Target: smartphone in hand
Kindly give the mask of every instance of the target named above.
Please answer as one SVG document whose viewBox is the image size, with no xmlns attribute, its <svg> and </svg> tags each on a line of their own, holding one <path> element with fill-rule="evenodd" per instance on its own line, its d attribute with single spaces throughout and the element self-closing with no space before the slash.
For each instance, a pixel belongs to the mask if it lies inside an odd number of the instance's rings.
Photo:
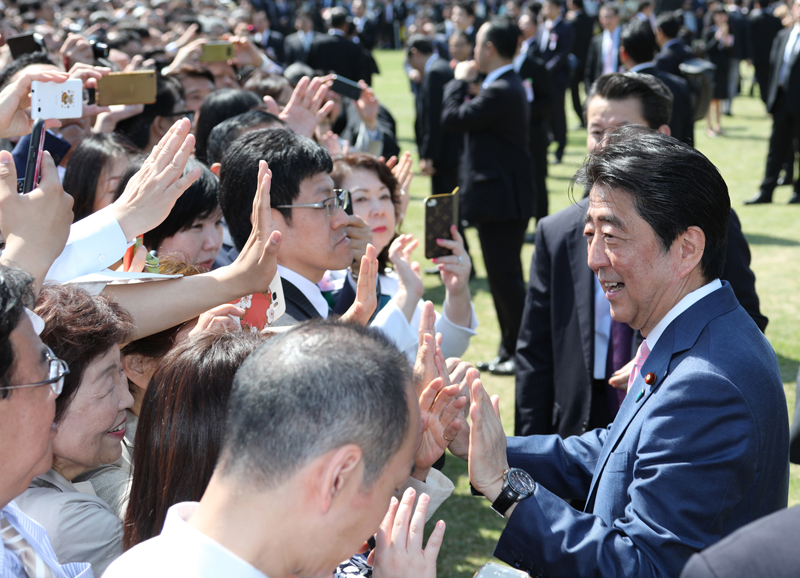
<svg viewBox="0 0 800 578">
<path fill-rule="evenodd" d="M 41 174 L 41 163 L 44 149 L 45 137 L 45 123 L 44 119 L 40 118 L 34 121 L 28 152 L 25 175 L 23 182 L 21 193 L 25 194 L 30 192 L 38 185 Z"/>
<path fill-rule="evenodd" d="M 459 211 L 458 204 L 458 186 L 452 193 L 427 197 L 424 201 L 425 211 L 425 258 L 431 259 L 453 254 L 449 249 L 440 246 L 436 243 L 436 239 L 452 239 L 451 227 L 457 223 Z"/>
</svg>

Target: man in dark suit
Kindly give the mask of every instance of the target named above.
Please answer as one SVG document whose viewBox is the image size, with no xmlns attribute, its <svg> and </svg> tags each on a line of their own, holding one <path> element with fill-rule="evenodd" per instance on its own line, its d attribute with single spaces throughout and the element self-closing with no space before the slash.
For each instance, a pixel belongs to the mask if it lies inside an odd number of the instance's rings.
<svg viewBox="0 0 800 578">
<path fill-rule="evenodd" d="M 400 33 L 400 26 L 407 16 L 407 8 L 405 4 L 402 0 L 386 0 L 378 10 L 377 19 L 378 35 L 383 48 L 394 49 L 399 49 L 401 44 Z"/>
<path fill-rule="evenodd" d="M 627 382 L 626 371 L 614 376 L 633 357 L 637 338 L 612 320 L 600 287 L 586 263 L 586 241 L 583 235 L 585 211 L 589 201 L 585 199 L 537 223 L 536 247 L 531 264 L 529 287 L 517 348 L 515 435 L 556 434 L 566 437 L 608 425 L 619 407 L 619 395 L 610 382 L 624 387 Z M 587 148 L 592 152 L 608 131 L 622 124 L 638 124 L 669 134 L 671 95 L 665 85 L 652 76 L 627 73 L 601 76 L 588 98 L 586 106 Z M 728 229 L 728 244 L 723 278 L 731 283 L 736 297 L 761 330 L 765 329 L 768 320 L 760 313 L 754 275 L 750 269 L 750 252 L 735 213 L 731 211 Z"/>
<path fill-rule="evenodd" d="M 590 87 L 593 82 L 603 74 L 614 72 L 619 72 L 620 65 L 619 56 L 620 36 L 621 32 L 619 11 L 615 5 L 607 4 L 600 8 L 599 17 L 602 33 L 592 38 L 586 61 L 585 78 L 586 87 Z"/>
<path fill-rule="evenodd" d="M 330 71 L 354 81 L 362 80 L 366 78 L 365 60 L 361 48 L 346 37 L 350 22 L 350 16 L 345 8 L 337 7 L 331 9 L 328 22 L 329 30 L 327 35 L 320 35 L 315 38 L 311 45 L 307 63 L 316 70 Z"/>
<path fill-rule="evenodd" d="M 685 79 L 665 72 L 656 68 L 652 60 L 656 49 L 656 40 L 649 23 L 637 19 L 630 22 L 625 28 L 621 35 L 620 59 L 625 68 L 630 71 L 654 76 L 663 82 L 669 89 L 673 97 L 672 115 L 668 124 L 673 137 L 688 144 L 693 145 L 693 131 L 694 121 L 689 86 Z"/>
<path fill-rule="evenodd" d="M 259 10 L 254 13 L 252 19 L 254 29 L 253 38 L 254 42 L 263 49 L 271 60 L 281 65 L 285 64 L 284 41 L 284 34 L 271 29 L 271 20 L 266 10 Z"/>
<path fill-rule="evenodd" d="M 776 36 L 784 28 L 781 20 L 772 14 L 766 7 L 761 6 L 767 4 L 767 0 L 762 0 L 762 2 L 756 1 L 753 9 L 748 16 L 750 23 L 751 41 L 749 45 L 750 49 L 750 57 L 754 68 L 756 81 L 758 82 L 761 98 L 766 105 L 769 91 L 769 78 L 770 56 L 772 45 Z"/>
<path fill-rule="evenodd" d="M 590 44 L 594 31 L 594 19 L 585 12 L 583 0 L 568 0 L 568 19 L 574 30 L 575 36 L 571 54 L 575 57 L 576 66 L 572 71 L 570 87 L 571 97 L 575 113 L 581 120 L 583 117 L 583 108 L 580 96 L 580 83 L 584 81 L 586 63 Z M 585 86 L 584 90 L 588 92 L 588 86 Z"/>
<path fill-rule="evenodd" d="M 694 553 L 715 543 L 753 520 L 786 507 L 789 487 L 788 414 L 778 362 L 773 349 L 737 301 L 729 283 L 722 281 L 730 200 L 727 185 L 712 163 L 695 149 L 645 127 L 630 125 L 612 131 L 579 171 L 578 182 L 590 191 L 584 229 L 587 260 L 609 304 L 612 318 L 645 336 L 629 378 L 629 390 L 611 426 L 564 439 L 556 435 L 506 438 L 493 403 L 478 380 L 473 386 L 468 452 L 470 483 L 507 522 L 493 555 L 532 575 L 586 577 L 675 577 Z M 569 498 L 586 500 L 582 513 L 565 502 Z"/>
<path fill-rule="evenodd" d="M 407 60 L 410 66 L 419 72 L 422 77 L 420 88 L 416 95 L 416 109 L 415 132 L 419 155 L 420 170 L 423 174 L 431 176 L 432 194 L 450 194 L 458 184 L 458 155 L 463 137 L 457 133 L 445 131 L 442 126 L 441 117 L 445 85 L 454 78 L 453 71 L 446 60 L 434 53 L 433 45 L 427 37 L 420 35 L 414 35 L 407 42 Z"/>
<path fill-rule="evenodd" d="M 296 32 L 292 33 L 285 37 L 284 42 L 284 49 L 285 65 L 288 66 L 296 62 L 307 63 L 311 47 L 317 33 L 314 30 L 313 20 L 311 14 L 306 11 L 298 11 L 295 21 Z"/>
<path fill-rule="evenodd" d="M 370 52 L 374 49 L 377 42 L 377 22 L 367 12 L 367 7 L 364 0 L 355 0 L 352 4 L 353 20 L 360 45 L 365 49 Z"/>
<path fill-rule="evenodd" d="M 797 546 L 797 538 L 800 534 L 800 505 L 774 513 L 745 526 L 718 543 L 691 557 L 681 573 L 680 578 L 749 578 L 754 577 L 785 578 L 796 578 L 800 569 L 800 550 Z"/>
<path fill-rule="evenodd" d="M 800 0 L 794 0 L 791 9 L 794 25 L 779 32 L 773 43 L 770 59 L 770 79 L 766 110 L 772 115 L 773 123 L 766 164 L 765 176 L 760 186 L 760 191 L 752 198 L 746 201 L 745 204 L 771 203 L 781 168 L 787 156 L 787 151 L 793 149 L 793 140 L 800 138 L 800 56 Z M 800 179 L 794 183 L 794 191 L 788 203 L 794 204 L 800 203 Z"/>
<path fill-rule="evenodd" d="M 665 72 L 678 76 L 680 75 L 680 64 L 694 57 L 678 34 L 682 25 L 682 15 L 678 12 L 665 12 L 659 16 L 657 20 L 656 39 L 657 43 L 661 48 L 654 61 L 657 68 Z"/>
<path fill-rule="evenodd" d="M 513 355 L 525 297 L 525 290 L 520 255 L 529 218 L 533 215 L 533 182 L 530 168 L 532 163 L 528 145 L 528 102 L 523 84 L 512 66 L 520 32 L 516 24 L 506 19 L 496 19 L 484 24 L 479 30 L 475 50 L 475 61 L 460 62 L 455 68 L 455 79 L 445 86 L 442 123 L 445 130 L 464 134 L 464 149 L 459 171 L 459 182 L 461 198 L 461 218 L 477 228 L 501 332 L 501 342 L 496 359 L 481 366 L 498 374 L 514 374 Z M 478 95 L 467 100 L 469 83 L 476 79 L 479 73 L 487 74 Z"/>
<path fill-rule="evenodd" d="M 555 93 L 555 101 L 550 120 L 550 127 L 553 134 L 553 138 L 558 144 L 555 156 L 555 163 L 561 163 L 567 142 L 567 132 L 565 108 L 565 92 L 570 83 L 569 55 L 574 42 L 574 31 L 571 24 L 563 19 L 561 14 L 562 8 L 559 0 L 545 0 L 542 5 L 541 14 L 544 20 L 543 24 L 539 28 L 539 34 L 538 43 L 541 56 L 550 75 Z"/>
</svg>

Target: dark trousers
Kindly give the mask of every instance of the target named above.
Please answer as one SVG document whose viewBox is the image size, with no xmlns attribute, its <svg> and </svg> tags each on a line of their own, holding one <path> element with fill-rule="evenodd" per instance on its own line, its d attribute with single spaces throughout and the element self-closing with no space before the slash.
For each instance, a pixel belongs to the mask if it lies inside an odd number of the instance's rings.
<svg viewBox="0 0 800 578">
<path fill-rule="evenodd" d="M 765 175 L 760 188 L 763 193 L 771 196 L 776 185 L 782 167 L 787 159 L 787 151 L 792 151 L 792 163 L 794 163 L 794 139 L 800 140 L 800 118 L 792 113 L 787 106 L 787 96 L 782 89 L 779 89 L 773 109 L 773 125 L 769 143 L 769 149 L 767 157 Z M 795 183 L 795 192 L 800 194 L 800 178 Z"/>
<path fill-rule="evenodd" d="M 580 84 L 583 80 L 583 74 L 578 74 L 577 70 L 583 70 L 585 63 L 579 62 L 570 84 L 570 89 L 573 108 L 580 121 L 582 126 L 584 126 L 583 113 L 583 107 L 580 94 Z"/>
<path fill-rule="evenodd" d="M 565 107 L 565 100 L 566 86 L 560 86 L 556 85 L 554 88 L 554 95 L 555 99 L 550 118 L 550 126 L 553 136 L 553 140 L 559 144 L 556 153 L 557 158 L 562 158 L 567 142 L 567 131 Z"/>
<path fill-rule="evenodd" d="M 514 355 L 523 312 L 526 292 L 521 261 L 521 252 L 528 223 L 528 219 L 517 221 L 506 221 L 476 224 L 481 245 L 490 289 L 496 310 L 501 333 L 501 343 L 497 354 L 504 358 Z"/>
<path fill-rule="evenodd" d="M 534 217 L 538 220 L 548 215 L 549 208 L 548 201 L 548 193 L 546 181 L 548 170 L 547 151 L 547 147 L 538 147 L 535 149 L 531 148 L 531 153 L 533 161 L 534 191 L 535 196 L 534 211 Z"/>
<path fill-rule="evenodd" d="M 457 185 L 458 187 L 458 166 L 453 167 L 434 167 L 435 171 L 431 178 L 432 191 L 432 195 L 451 194 Z"/>
<path fill-rule="evenodd" d="M 755 79 L 759 86 L 761 100 L 766 104 L 769 90 L 769 62 L 765 64 L 754 64 L 754 71 Z"/>
</svg>

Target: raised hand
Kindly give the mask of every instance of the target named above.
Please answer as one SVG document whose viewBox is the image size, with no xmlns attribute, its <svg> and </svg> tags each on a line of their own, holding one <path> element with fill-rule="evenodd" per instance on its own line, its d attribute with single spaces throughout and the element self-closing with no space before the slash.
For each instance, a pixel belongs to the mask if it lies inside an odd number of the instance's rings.
<svg viewBox="0 0 800 578">
<path fill-rule="evenodd" d="M 233 318 L 240 318 L 245 314 L 245 310 L 232 304 L 224 304 L 211 309 L 200 315 L 194 328 L 187 334 L 191 336 L 206 332 L 211 333 L 222 333 L 239 330 L 241 327 L 239 320 Z"/>
<path fill-rule="evenodd" d="M 463 239 L 456 226 L 452 224 L 451 229 L 452 239 L 437 239 L 437 245 L 452 250 L 452 255 L 440 257 L 432 260 L 439 266 L 441 278 L 446 290 L 446 299 L 444 307 L 448 319 L 458 326 L 469 327 L 472 320 L 472 311 L 469 287 L 469 278 L 472 267 L 471 260 L 465 248 Z"/>
<path fill-rule="evenodd" d="M 430 500 L 428 494 L 421 494 L 414 510 L 414 504 L 416 493 L 413 488 L 408 488 L 400 501 L 393 497 L 386 515 L 376 535 L 376 547 L 368 558 L 368 563 L 372 565 L 374 578 L 436 578 L 436 561 L 442 544 L 445 531 L 445 523 L 439 520 L 429 537 L 426 548 L 422 548 L 425 521 Z"/>
<path fill-rule="evenodd" d="M 470 416 L 472 424 L 469 439 L 469 454 L 468 465 L 470 481 L 475 488 L 493 502 L 501 492 L 504 484 L 503 476 L 508 467 L 506 452 L 507 441 L 499 415 L 499 397 L 494 395 L 491 399 L 478 379 L 472 383 L 472 402 L 470 408 Z"/>
<path fill-rule="evenodd" d="M 355 301 L 340 319 L 345 322 L 358 323 L 366 327 L 377 306 L 377 278 L 378 272 L 377 251 L 373 245 L 368 243 L 366 253 L 362 258 L 357 286 Z"/>
<path fill-rule="evenodd" d="M 294 132 L 302 136 L 311 137 L 320 121 L 326 117 L 334 107 L 334 103 L 325 101 L 328 89 L 328 85 L 319 76 L 311 80 L 307 77 L 302 77 L 297 85 L 287 105 L 278 115 Z M 278 106 L 271 97 L 265 97 L 265 102 L 269 106 L 268 98 L 273 100 L 273 110 Z"/>
<path fill-rule="evenodd" d="M 435 379 L 440 376 L 435 361 L 436 350 L 435 327 L 435 313 L 433 303 L 427 300 L 423 305 L 418 334 L 419 342 L 413 373 L 413 378 L 417 397 L 421 396 L 425 388 Z"/>
<path fill-rule="evenodd" d="M 398 275 L 399 287 L 393 299 L 406 318 L 410 322 L 413 317 L 417 305 L 424 293 L 424 286 L 421 276 L 419 263 L 410 261 L 411 255 L 419 244 L 412 234 L 404 234 L 397 237 L 389 247 L 389 259 L 393 263 L 395 271 Z"/>
<path fill-rule="evenodd" d="M 410 151 L 405 151 L 398 160 L 395 157 L 395 164 L 390 166 L 393 175 L 398 181 L 400 196 L 400 201 L 398 209 L 398 225 L 403 222 L 410 199 L 409 191 L 414 175 L 412 168 L 413 162 Z"/>
<path fill-rule="evenodd" d="M 69 79 L 69 75 L 64 72 L 47 70 L 39 72 L 28 72 L 23 74 L 14 82 L 5 87 L 0 94 L 0 138 L 9 138 L 22 136 L 30 133 L 34 122 L 26 111 L 30 106 L 30 95 L 31 83 L 35 81 L 60 83 Z M 60 120 L 50 118 L 46 123 L 46 128 L 53 128 L 61 126 Z"/>
<path fill-rule="evenodd" d="M 360 268 L 362 259 L 366 253 L 367 246 L 372 242 L 372 234 L 368 224 L 357 215 L 349 215 L 349 223 L 346 227 L 346 233 L 350 241 L 350 246 L 353 259 L 350 268 L 351 271 L 356 278 L 360 276 Z"/>
<path fill-rule="evenodd" d="M 365 81 L 361 80 L 358 85 L 362 88 L 361 96 L 356 101 L 356 107 L 363 122 L 368 130 L 373 131 L 378 127 L 377 121 L 379 110 L 379 102 L 375 95 L 373 90 L 367 85 Z"/>
</svg>

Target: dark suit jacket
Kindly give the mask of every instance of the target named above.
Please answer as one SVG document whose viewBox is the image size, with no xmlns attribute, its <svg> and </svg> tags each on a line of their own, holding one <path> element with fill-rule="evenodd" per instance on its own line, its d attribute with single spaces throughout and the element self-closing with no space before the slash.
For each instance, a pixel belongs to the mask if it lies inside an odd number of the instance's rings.
<svg viewBox="0 0 800 578">
<path fill-rule="evenodd" d="M 561 18 L 550 32 L 550 36 L 545 50 L 541 52 L 541 56 L 555 86 L 563 88 L 569 86 L 570 76 L 568 56 L 571 52 L 574 41 L 574 30 L 571 24 Z M 540 24 L 539 29 L 539 35 L 546 33 L 545 24 Z M 541 47 L 540 36 L 537 36 L 536 44 Z"/>
<path fill-rule="evenodd" d="M 800 505 L 774 513 L 755 521 L 740 529 L 723 540 L 691 558 L 682 571 L 680 578 L 752 578 L 756 577 L 783 578 L 796 578 L 800 569 L 800 550 L 797 546 L 797 539 L 800 534 Z"/>
<path fill-rule="evenodd" d="M 423 78 L 420 88 L 416 96 L 416 119 L 415 126 L 416 140 L 420 158 L 432 159 L 436 168 L 452 168 L 458 165 L 460 144 L 463 139 L 461 135 L 453 132 L 445 131 L 442 126 L 441 117 L 445 85 L 453 79 L 453 71 L 450 67 L 448 62 L 442 58 L 437 58 Z"/>
<path fill-rule="evenodd" d="M 528 219 L 534 214 L 532 170 L 532 159 L 528 146 L 528 104 L 523 85 L 517 74 L 512 68 L 470 100 L 466 100 L 468 83 L 453 79 L 445 87 L 442 123 L 445 130 L 464 134 L 464 149 L 459 170 L 459 182 L 461 198 L 461 217 L 471 223 L 496 222 Z"/>
<path fill-rule="evenodd" d="M 589 425 L 593 386 L 594 350 L 594 285 L 593 274 L 587 263 L 586 241 L 583 236 L 585 212 L 588 206 L 588 198 L 540 221 L 537 225 L 535 251 L 531 263 L 528 292 L 517 347 L 515 435 L 524 435 L 556 433 L 563 437 L 584 433 Z M 759 310 L 759 300 L 755 290 L 755 277 L 750 267 L 750 251 L 736 215 L 732 209 L 728 230 L 728 241 L 723 279 L 729 281 L 737 298 L 761 331 L 765 330 L 768 320 Z"/>
<path fill-rule="evenodd" d="M 273 30 L 269 30 L 266 35 L 262 38 L 260 46 L 264 49 L 268 57 L 279 64 L 283 65 L 285 62 L 285 57 L 284 44 L 285 40 L 284 35 L 279 32 Z"/>
<path fill-rule="evenodd" d="M 586 61 L 584 79 L 585 85 L 588 89 L 603 73 L 603 57 L 602 48 L 603 34 L 601 33 L 592 38 Z M 618 51 L 615 55 L 615 61 L 614 72 L 618 71 L 620 65 Z"/>
<path fill-rule="evenodd" d="M 773 40 L 783 28 L 781 20 L 772 14 L 764 10 L 753 11 L 749 17 L 750 21 L 751 41 L 749 45 L 750 51 L 750 56 L 755 67 L 768 67 Z"/>
<path fill-rule="evenodd" d="M 304 321 L 312 319 L 320 318 L 320 315 L 301 290 L 285 279 L 281 279 L 286 307 L 286 311 L 273 325 L 274 327 L 295 325 Z"/>
<path fill-rule="evenodd" d="M 611 427 L 564 439 L 557 436 L 533 436 L 507 439 L 508 465 L 526 470 L 537 482 L 532 496 L 518 503 L 504 528 L 494 556 L 533 575 L 546 576 L 640 578 L 677 576 L 690 556 L 756 519 L 786 507 L 788 495 L 788 416 L 777 358 L 771 346 L 738 303 L 728 283 L 696 302 L 667 326 L 644 363 Z M 574 510 L 565 499 L 586 499 L 585 512 Z M 645 384 L 645 376 L 651 372 L 655 379 Z"/>
<path fill-rule="evenodd" d="M 574 40 L 571 53 L 577 58 L 578 65 L 574 72 L 581 79 L 583 78 L 585 66 L 591 41 L 593 37 L 595 20 L 582 10 L 576 12 L 575 17 L 569 21 L 573 28 L 574 32 Z"/>
<path fill-rule="evenodd" d="M 792 29 L 787 28 L 780 31 L 773 42 L 770 58 L 770 70 L 769 93 L 767 101 L 767 109 L 771 114 L 777 98 L 781 68 L 783 64 L 783 58 Z M 800 116 L 800 59 L 796 51 L 793 61 L 789 66 L 789 70 L 784 91 L 786 104 L 794 116 Z"/>
<path fill-rule="evenodd" d="M 285 65 L 287 66 L 295 62 L 307 63 L 308 59 L 309 53 L 305 51 L 302 40 L 299 34 L 296 32 L 285 37 L 284 42 L 284 51 Z M 311 33 L 316 37 L 317 33 L 312 31 Z"/>
<path fill-rule="evenodd" d="M 343 97 L 342 112 L 332 128 L 333 132 L 337 134 L 352 145 L 356 144 L 357 138 L 363 122 L 354 101 Z M 399 147 L 396 137 L 396 124 L 390 112 L 381 105 L 379 111 L 377 121 L 382 133 L 383 147 L 382 154 L 386 159 L 399 154 Z"/>
<path fill-rule="evenodd" d="M 311 45 L 307 63 L 315 70 L 332 71 L 351 80 L 356 81 L 367 78 L 362 49 L 351 41 L 341 36 L 327 34 L 316 37 Z"/>
<path fill-rule="evenodd" d="M 656 56 L 654 62 L 657 68 L 665 72 L 678 76 L 681 74 L 680 69 L 680 64 L 694 57 L 686 45 L 681 40 L 672 45 L 663 47 Z"/>
<path fill-rule="evenodd" d="M 674 97 L 672 114 L 669 124 L 671 135 L 682 142 L 693 145 L 693 138 L 694 120 L 690 90 L 687 81 L 681 77 L 663 71 L 654 66 L 639 69 L 640 73 L 654 76 L 663 82 L 669 89 Z"/>
<path fill-rule="evenodd" d="M 538 52 L 532 44 L 527 55 L 523 61 L 518 72 L 521 79 L 530 83 L 534 99 L 529 104 L 529 131 L 530 135 L 529 146 L 531 151 L 546 149 L 549 143 L 547 128 L 547 118 L 556 98 L 552 82 L 543 61 L 537 56 Z"/>
</svg>

